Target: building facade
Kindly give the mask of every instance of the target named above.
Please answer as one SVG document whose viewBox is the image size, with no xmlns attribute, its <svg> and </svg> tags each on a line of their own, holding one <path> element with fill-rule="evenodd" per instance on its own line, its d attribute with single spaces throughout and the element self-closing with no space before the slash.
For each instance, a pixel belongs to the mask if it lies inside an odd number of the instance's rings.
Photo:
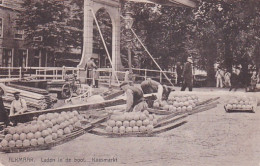
<svg viewBox="0 0 260 166">
<path fill-rule="evenodd" d="M 24 47 L 24 31 L 18 29 L 16 19 L 17 21 L 17 16 L 19 13 L 21 9 L 20 4 L 21 4 L 21 0 L 0 0 L 0 65 L 3 67 L 14 67 L 19 66 L 23 67 L 28 66 L 28 49 Z"/>
<path fill-rule="evenodd" d="M 55 64 L 53 58 L 47 58 L 52 55 L 47 56 L 47 53 L 41 50 L 29 48 L 26 45 L 25 36 L 24 31 L 19 28 L 17 24 L 17 20 L 18 16 L 22 9 L 21 6 L 23 0 L 0 0 L 0 67 L 28 67 L 30 66 L 37 67 L 54 66 Z M 37 41 L 42 39 L 38 38 L 33 40 Z"/>
</svg>

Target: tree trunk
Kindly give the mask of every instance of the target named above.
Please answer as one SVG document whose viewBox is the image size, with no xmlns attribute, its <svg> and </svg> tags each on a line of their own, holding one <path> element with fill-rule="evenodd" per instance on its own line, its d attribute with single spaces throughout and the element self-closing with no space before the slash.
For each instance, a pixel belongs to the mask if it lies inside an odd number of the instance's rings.
<svg viewBox="0 0 260 166">
<path fill-rule="evenodd" d="M 224 55 L 224 64 L 227 70 L 227 71 L 232 72 L 233 54 L 232 56 L 229 37 L 226 35 L 224 35 L 225 48 Z"/>
</svg>

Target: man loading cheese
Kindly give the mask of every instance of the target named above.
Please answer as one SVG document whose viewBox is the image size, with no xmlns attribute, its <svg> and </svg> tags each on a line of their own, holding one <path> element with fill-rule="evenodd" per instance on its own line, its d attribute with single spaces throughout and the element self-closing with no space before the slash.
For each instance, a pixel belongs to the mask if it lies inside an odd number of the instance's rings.
<svg viewBox="0 0 260 166">
<path fill-rule="evenodd" d="M 171 89 L 165 85 L 161 85 L 159 82 L 155 81 L 150 78 L 148 78 L 148 79 L 144 81 L 141 83 L 141 87 L 143 91 L 144 94 L 157 93 L 157 99 L 159 103 L 160 105 L 162 101 L 163 100 L 167 100 L 171 91 Z"/>
<path fill-rule="evenodd" d="M 142 90 L 136 87 L 130 86 L 127 82 L 123 82 L 120 86 L 120 87 L 126 94 L 126 112 L 140 112 L 147 108 L 148 108 L 148 106 L 146 102 L 144 100 L 143 94 Z"/>
<path fill-rule="evenodd" d="M 15 100 L 12 101 L 10 111 L 10 116 L 18 114 L 21 114 L 25 112 L 26 110 L 27 112 L 27 107 L 26 102 L 25 100 L 20 98 L 20 92 L 14 92 L 13 95 L 14 93 Z"/>
</svg>

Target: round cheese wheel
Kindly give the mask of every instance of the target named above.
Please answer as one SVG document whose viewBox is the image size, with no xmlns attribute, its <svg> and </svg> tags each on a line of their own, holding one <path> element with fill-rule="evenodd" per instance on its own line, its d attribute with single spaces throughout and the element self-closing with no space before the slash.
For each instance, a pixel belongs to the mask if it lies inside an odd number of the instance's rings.
<svg viewBox="0 0 260 166">
<path fill-rule="evenodd" d="M 119 128 L 116 126 L 114 127 L 113 128 L 113 133 L 118 133 L 119 132 Z"/>
<path fill-rule="evenodd" d="M 58 118 L 59 116 L 59 114 L 58 113 L 54 113 L 54 118 Z"/>
<path fill-rule="evenodd" d="M 71 133 L 70 129 L 68 128 L 70 127 L 66 127 L 64 130 L 64 133 L 67 134 Z"/>
<path fill-rule="evenodd" d="M 46 116 L 44 115 L 40 115 L 38 118 L 39 121 L 44 121 L 46 118 Z"/>
<path fill-rule="evenodd" d="M 139 132 L 139 127 L 138 126 L 134 126 L 133 128 L 133 132 Z"/>
<path fill-rule="evenodd" d="M 186 105 L 185 107 L 184 105 L 181 109 L 182 111 L 186 111 L 187 109 Z"/>
<path fill-rule="evenodd" d="M 124 134 L 126 129 L 124 128 L 126 127 L 122 126 L 119 128 L 119 132 L 122 134 Z"/>
<path fill-rule="evenodd" d="M 37 143 L 38 145 L 42 145 L 46 142 L 44 142 L 44 139 L 45 138 L 41 137 L 37 139 Z"/>
<path fill-rule="evenodd" d="M 36 124 L 32 125 L 31 124 L 30 132 L 34 133 L 38 131 L 38 125 Z"/>
<path fill-rule="evenodd" d="M 46 119 L 50 120 L 54 119 L 54 114 L 52 113 L 47 113 L 46 115 Z"/>
<path fill-rule="evenodd" d="M 37 139 L 33 139 L 31 140 L 30 141 L 30 145 L 35 146 L 39 145 L 38 144 Z"/>
<path fill-rule="evenodd" d="M 187 111 L 192 111 L 192 106 L 188 106 L 187 109 Z"/>
<path fill-rule="evenodd" d="M 72 113 L 76 116 L 79 114 L 78 112 L 74 110 Z"/>
<path fill-rule="evenodd" d="M 134 127 L 136 125 L 136 121 L 135 120 L 131 120 L 129 124 L 130 127 Z M 140 119 L 139 121 L 141 121 Z"/>
<path fill-rule="evenodd" d="M 124 120 L 123 125 L 125 128 L 130 126 L 130 122 L 129 121 L 125 121 Z"/>
<path fill-rule="evenodd" d="M 29 141 L 30 140 L 36 137 L 34 135 L 33 133 L 28 133 L 26 137 Z M 20 134 L 20 136 L 21 136 L 21 135 Z"/>
<path fill-rule="evenodd" d="M 11 141 L 13 139 L 13 135 L 9 134 L 6 134 L 5 137 L 6 142 L 7 141 Z"/>
<path fill-rule="evenodd" d="M 18 147 L 22 147 L 23 145 L 23 141 L 19 140 L 18 139 L 15 143 L 15 146 Z"/>
<path fill-rule="evenodd" d="M 39 131 L 37 131 L 34 136 L 35 136 L 36 140 L 37 139 L 41 137 L 41 132 Z"/>
<path fill-rule="evenodd" d="M 113 130 L 114 129 L 110 126 L 107 126 L 106 128 L 106 132 L 111 133 Z"/>
<path fill-rule="evenodd" d="M 8 146 L 11 147 L 15 147 L 16 143 L 14 140 L 12 140 L 8 142 Z"/>
<path fill-rule="evenodd" d="M 15 134 L 16 133 L 16 129 L 14 127 L 10 127 L 8 130 L 8 133 L 11 134 Z"/>
<path fill-rule="evenodd" d="M 47 128 L 49 135 L 52 134 L 52 128 Z"/>
<path fill-rule="evenodd" d="M 136 127 L 137 126 L 139 127 L 143 125 L 142 122 L 143 124 L 142 120 L 138 120 L 136 123 Z"/>
<path fill-rule="evenodd" d="M 7 147 L 8 145 L 8 141 L 4 139 L 1 141 L 1 146 L 3 147 Z"/>
<path fill-rule="evenodd" d="M 140 120 L 140 114 L 136 113 L 134 115 L 134 120 L 136 121 Z"/>
<path fill-rule="evenodd" d="M 126 129 L 126 133 L 132 133 L 133 129 L 132 127 L 127 127 Z"/>
<path fill-rule="evenodd" d="M 46 142 L 44 143 L 48 143 L 47 144 L 52 142 L 52 135 L 48 135 L 50 136 L 45 137 L 44 141 Z"/>
<path fill-rule="evenodd" d="M 13 140 L 16 141 L 20 139 L 20 135 L 16 133 L 14 134 L 13 135 Z"/>
<path fill-rule="evenodd" d="M 57 132 L 58 137 L 62 137 L 63 135 L 63 129 L 59 129 Z"/>
<path fill-rule="evenodd" d="M 55 140 L 58 138 L 58 137 L 57 133 L 52 133 L 52 139 Z"/>
<path fill-rule="evenodd" d="M 116 123 L 115 121 L 110 119 L 110 120 L 107 121 L 107 125 L 111 127 L 113 127 L 117 124 Z"/>
<path fill-rule="evenodd" d="M 142 133 L 146 131 L 146 127 L 145 126 L 141 126 L 140 128 L 140 132 L 142 132 Z"/>
<path fill-rule="evenodd" d="M 123 125 L 122 122 L 123 121 L 117 121 L 116 124 L 117 127 L 121 127 Z"/>
<path fill-rule="evenodd" d="M 146 119 L 146 115 L 142 113 L 140 116 L 140 120 L 145 120 Z"/>
<path fill-rule="evenodd" d="M 25 147 L 29 147 L 30 145 L 30 141 L 27 139 L 23 141 L 23 145 L 21 146 Z"/>
<path fill-rule="evenodd" d="M 147 119 L 146 119 L 141 123 L 145 126 L 149 125 L 150 121 Z"/>
<path fill-rule="evenodd" d="M 146 110 L 144 110 L 143 113 L 148 117 L 149 116 L 149 112 Z M 169 106 L 169 105 L 168 104 L 168 106 Z"/>
<path fill-rule="evenodd" d="M 41 134 L 43 138 L 44 137 L 45 137 L 49 135 L 49 134 L 48 130 L 43 130 Z"/>
</svg>

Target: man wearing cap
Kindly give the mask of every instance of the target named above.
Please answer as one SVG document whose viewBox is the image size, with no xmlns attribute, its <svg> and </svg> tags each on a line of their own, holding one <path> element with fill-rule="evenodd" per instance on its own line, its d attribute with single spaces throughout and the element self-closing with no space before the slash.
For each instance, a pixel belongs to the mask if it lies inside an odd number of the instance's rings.
<svg viewBox="0 0 260 166">
<path fill-rule="evenodd" d="M 20 98 L 20 92 L 14 92 L 13 95 L 14 93 L 15 100 L 12 101 L 10 111 L 10 116 L 18 114 L 21 114 L 25 112 L 26 110 L 27 112 L 27 107 L 26 102 L 25 100 Z"/>
<path fill-rule="evenodd" d="M 136 87 L 130 86 L 127 82 L 123 82 L 120 86 L 120 87 L 126 94 L 126 112 L 140 112 L 147 108 L 148 108 L 148 106 L 146 102 L 144 100 L 143 94 L 142 90 Z"/>
<path fill-rule="evenodd" d="M 183 82 L 182 86 L 181 91 L 185 91 L 186 87 L 188 87 L 190 92 L 191 90 L 192 92 L 193 80 L 192 65 L 193 62 L 191 57 L 190 57 L 186 60 L 188 61 L 184 64 L 183 75 Z"/>
<path fill-rule="evenodd" d="M 148 78 L 148 79 L 142 82 L 141 85 L 141 89 L 142 89 L 144 94 L 157 93 L 157 99 L 160 104 L 162 100 L 167 100 L 171 91 L 171 89 L 165 85 L 161 85 L 159 82 L 155 81 L 150 78 Z"/>
</svg>

